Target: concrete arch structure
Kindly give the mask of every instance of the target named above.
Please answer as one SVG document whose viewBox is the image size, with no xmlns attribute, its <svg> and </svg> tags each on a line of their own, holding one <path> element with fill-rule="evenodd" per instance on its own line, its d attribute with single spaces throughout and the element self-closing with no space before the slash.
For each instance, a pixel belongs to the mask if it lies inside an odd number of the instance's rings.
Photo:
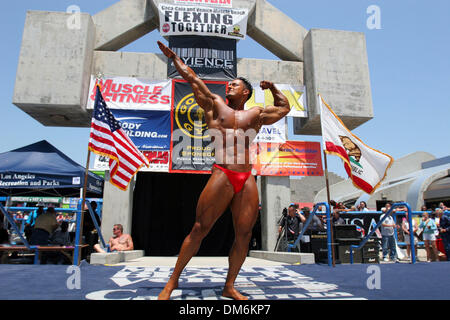
<svg viewBox="0 0 450 320">
<path fill-rule="evenodd" d="M 86 13 L 75 13 L 80 25 L 74 28 L 67 26 L 74 14 L 63 12 L 27 11 L 12 103 L 45 126 L 86 127 L 90 125 L 92 111 L 86 108 L 90 78 L 100 72 L 107 76 L 142 77 L 151 80 L 167 79 L 167 59 L 159 53 L 116 52 L 126 45 L 159 28 L 157 7 L 160 2 L 173 3 L 173 0 L 121 0 L 93 16 Z M 307 30 L 291 18 L 265 0 L 233 0 L 233 8 L 247 8 L 249 13 L 247 31 L 249 36 L 281 60 L 266 60 L 247 58 L 238 58 L 237 73 L 253 82 L 268 79 L 277 83 L 287 83 L 295 85 L 305 85 L 307 89 L 308 118 L 294 118 L 294 134 L 320 135 L 320 111 L 316 93 L 321 93 L 337 114 L 351 130 L 373 118 L 373 111 L 365 35 L 359 32 L 318 29 Z M 289 177 L 262 177 L 260 185 L 263 220 L 264 249 L 274 249 L 277 234 L 276 223 L 284 206 L 290 203 L 290 186 Z M 102 229 L 106 238 L 110 236 L 113 223 L 122 223 L 126 228 L 123 232 L 130 232 L 129 228 L 132 214 L 133 184 L 125 193 L 106 183 L 104 194 L 104 218 Z"/>
</svg>

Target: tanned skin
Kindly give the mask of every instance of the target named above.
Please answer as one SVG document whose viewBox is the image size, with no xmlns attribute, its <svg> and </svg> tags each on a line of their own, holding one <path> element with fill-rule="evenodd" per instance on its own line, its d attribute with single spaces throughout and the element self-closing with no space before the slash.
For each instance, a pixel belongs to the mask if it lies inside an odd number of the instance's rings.
<svg viewBox="0 0 450 320">
<path fill-rule="evenodd" d="M 211 92 L 202 80 L 169 48 L 158 41 L 160 49 L 168 59 L 172 60 L 179 74 L 191 85 L 197 104 L 204 110 L 205 118 L 208 128 L 217 130 L 222 133 L 223 144 L 215 140 L 216 163 L 224 168 L 239 172 L 249 172 L 253 168 L 249 158 L 249 146 L 251 141 L 245 144 L 243 148 L 225 142 L 236 141 L 241 133 L 252 129 L 257 133 L 263 125 L 273 124 L 287 115 L 290 110 L 288 99 L 269 81 L 261 81 L 260 86 L 263 90 L 269 89 L 274 97 L 274 106 L 268 106 L 264 108 L 255 107 L 244 111 L 244 105 L 248 96 L 252 94 L 240 79 L 236 79 L 230 82 L 226 94 L 228 104 L 218 95 Z M 249 299 L 235 289 L 234 282 L 247 255 L 252 229 L 257 219 L 259 203 L 257 187 L 254 177 L 250 175 L 241 191 L 235 194 L 234 190 L 225 173 L 221 170 L 213 167 L 211 176 L 201 194 L 197 206 L 195 223 L 190 233 L 184 240 L 173 272 L 165 287 L 157 298 L 163 300 L 169 299 L 172 291 L 178 287 L 178 281 L 181 273 L 189 261 L 197 252 L 203 239 L 209 232 L 216 221 L 229 206 L 231 207 L 233 223 L 235 232 L 235 239 L 229 254 L 229 268 L 222 295 L 233 299 L 242 300 Z M 226 157 L 228 163 L 224 163 L 224 154 L 233 154 L 232 161 Z"/>
</svg>

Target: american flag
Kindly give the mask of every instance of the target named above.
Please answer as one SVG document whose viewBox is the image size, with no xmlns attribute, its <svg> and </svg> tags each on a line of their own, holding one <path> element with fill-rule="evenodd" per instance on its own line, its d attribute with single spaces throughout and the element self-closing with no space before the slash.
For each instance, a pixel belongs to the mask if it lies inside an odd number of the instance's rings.
<svg viewBox="0 0 450 320">
<path fill-rule="evenodd" d="M 108 108 L 103 98 L 98 85 L 96 87 L 96 96 L 94 106 L 94 110 L 91 125 L 90 139 L 88 149 L 93 152 L 109 158 L 110 176 L 110 182 L 114 185 L 123 190 L 127 189 L 130 182 L 133 177 L 143 165 L 149 166 L 148 160 L 137 148 L 121 127 L 120 122 L 115 119 L 114 116 Z"/>
</svg>

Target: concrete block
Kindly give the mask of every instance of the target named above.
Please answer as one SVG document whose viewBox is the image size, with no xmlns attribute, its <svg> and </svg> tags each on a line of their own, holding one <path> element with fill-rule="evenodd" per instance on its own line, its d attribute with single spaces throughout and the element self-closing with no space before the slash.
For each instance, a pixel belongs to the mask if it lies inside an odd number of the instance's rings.
<svg viewBox="0 0 450 320">
<path fill-rule="evenodd" d="M 28 11 L 26 18 L 16 77 L 13 99 L 13 103 L 25 112 L 46 126 L 70 126 L 74 127 L 89 126 L 90 120 L 90 113 L 85 110 L 90 76 L 95 36 L 95 27 L 90 16 L 84 13 L 80 13 L 80 28 L 69 28 L 68 23 L 71 17 L 71 13 L 36 11 Z"/>
<path fill-rule="evenodd" d="M 265 0 L 256 0 L 255 10 L 249 16 L 248 27 L 247 34 L 257 42 L 282 60 L 291 61 L 303 61 L 303 41 L 308 31 L 292 19 L 276 8 Z"/>
<path fill-rule="evenodd" d="M 258 83 L 262 80 L 268 80 L 277 83 L 285 83 L 295 85 L 303 85 L 303 62 L 259 59 L 243 58 L 238 58 L 237 63 L 237 70 L 238 76 L 242 76 L 246 78 L 251 82 Z"/>
<path fill-rule="evenodd" d="M 304 79 L 307 91 L 308 109 L 308 118 L 294 118 L 294 134 L 321 135 L 320 122 L 320 109 L 318 93 L 322 95 L 325 100 L 346 125 L 351 130 L 373 118 L 373 113 L 370 80 L 365 37 L 363 33 L 355 32 L 331 30 L 311 29 L 304 40 Z"/>
<path fill-rule="evenodd" d="M 290 190 L 290 180 L 288 176 L 284 177 L 272 176 L 261 176 L 261 197 L 260 201 L 262 205 L 261 216 L 261 227 L 262 249 L 268 251 L 274 251 L 278 235 L 278 222 L 282 214 L 283 208 L 289 206 L 291 193 Z"/>
<path fill-rule="evenodd" d="M 116 51 L 157 28 L 159 23 L 157 14 L 154 11 L 149 0 L 122 0 L 93 16 L 93 20 L 95 24 L 97 32 L 96 31 L 95 50 Z"/>
<path fill-rule="evenodd" d="M 132 179 L 127 190 L 123 191 L 113 185 L 109 181 L 109 171 L 107 171 L 107 175 L 105 175 L 105 181 L 103 195 L 103 201 L 101 231 L 105 241 L 108 241 L 112 235 L 112 229 L 115 224 L 122 224 L 123 228 L 123 233 L 130 234 L 131 233 L 133 198 L 133 193 L 135 180 Z"/>
<path fill-rule="evenodd" d="M 292 264 L 314 264 L 315 262 L 314 253 L 304 253 L 282 252 L 260 251 L 253 250 L 249 252 L 249 256 L 251 257 L 280 262 Z"/>
<path fill-rule="evenodd" d="M 92 253 L 90 257 L 90 264 L 94 265 L 115 264 L 120 263 L 121 261 L 121 254 L 118 252 L 113 252 L 109 253 Z"/>
<path fill-rule="evenodd" d="M 140 77 L 148 79 L 161 80 L 167 79 L 167 58 L 161 54 L 147 53 L 96 51 L 94 55 L 93 69 L 92 73 L 97 75 L 99 71 L 106 76 Z"/>
<path fill-rule="evenodd" d="M 140 258 L 144 256 L 144 250 L 132 250 L 128 251 L 123 251 L 119 252 L 121 257 L 120 260 L 121 262 L 125 262 Z"/>
</svg>

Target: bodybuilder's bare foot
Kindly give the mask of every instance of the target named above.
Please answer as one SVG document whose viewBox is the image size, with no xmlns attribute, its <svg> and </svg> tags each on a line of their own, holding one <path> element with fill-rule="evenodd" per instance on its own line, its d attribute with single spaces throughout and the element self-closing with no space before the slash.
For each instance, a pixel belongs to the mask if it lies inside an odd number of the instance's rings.
<svg viewBox="0 0 450 320">
<path fill-rule="evenodd" d="M 222 296 L 231 298 L 235 300 L 248 300 L 248 297 L 245 296 L 240 293 L 233 287 L 224 287 L 224 289 L 222 293 Z"/>
<path fill-rule="evenodd" d="M 178 288 L 178 283 L 173 283 L 168 282 L 164 288 L 160 293 L 158 296 L 158 300 L 169 300 L 171 294 L 174 289 Z"/>
</svg>

